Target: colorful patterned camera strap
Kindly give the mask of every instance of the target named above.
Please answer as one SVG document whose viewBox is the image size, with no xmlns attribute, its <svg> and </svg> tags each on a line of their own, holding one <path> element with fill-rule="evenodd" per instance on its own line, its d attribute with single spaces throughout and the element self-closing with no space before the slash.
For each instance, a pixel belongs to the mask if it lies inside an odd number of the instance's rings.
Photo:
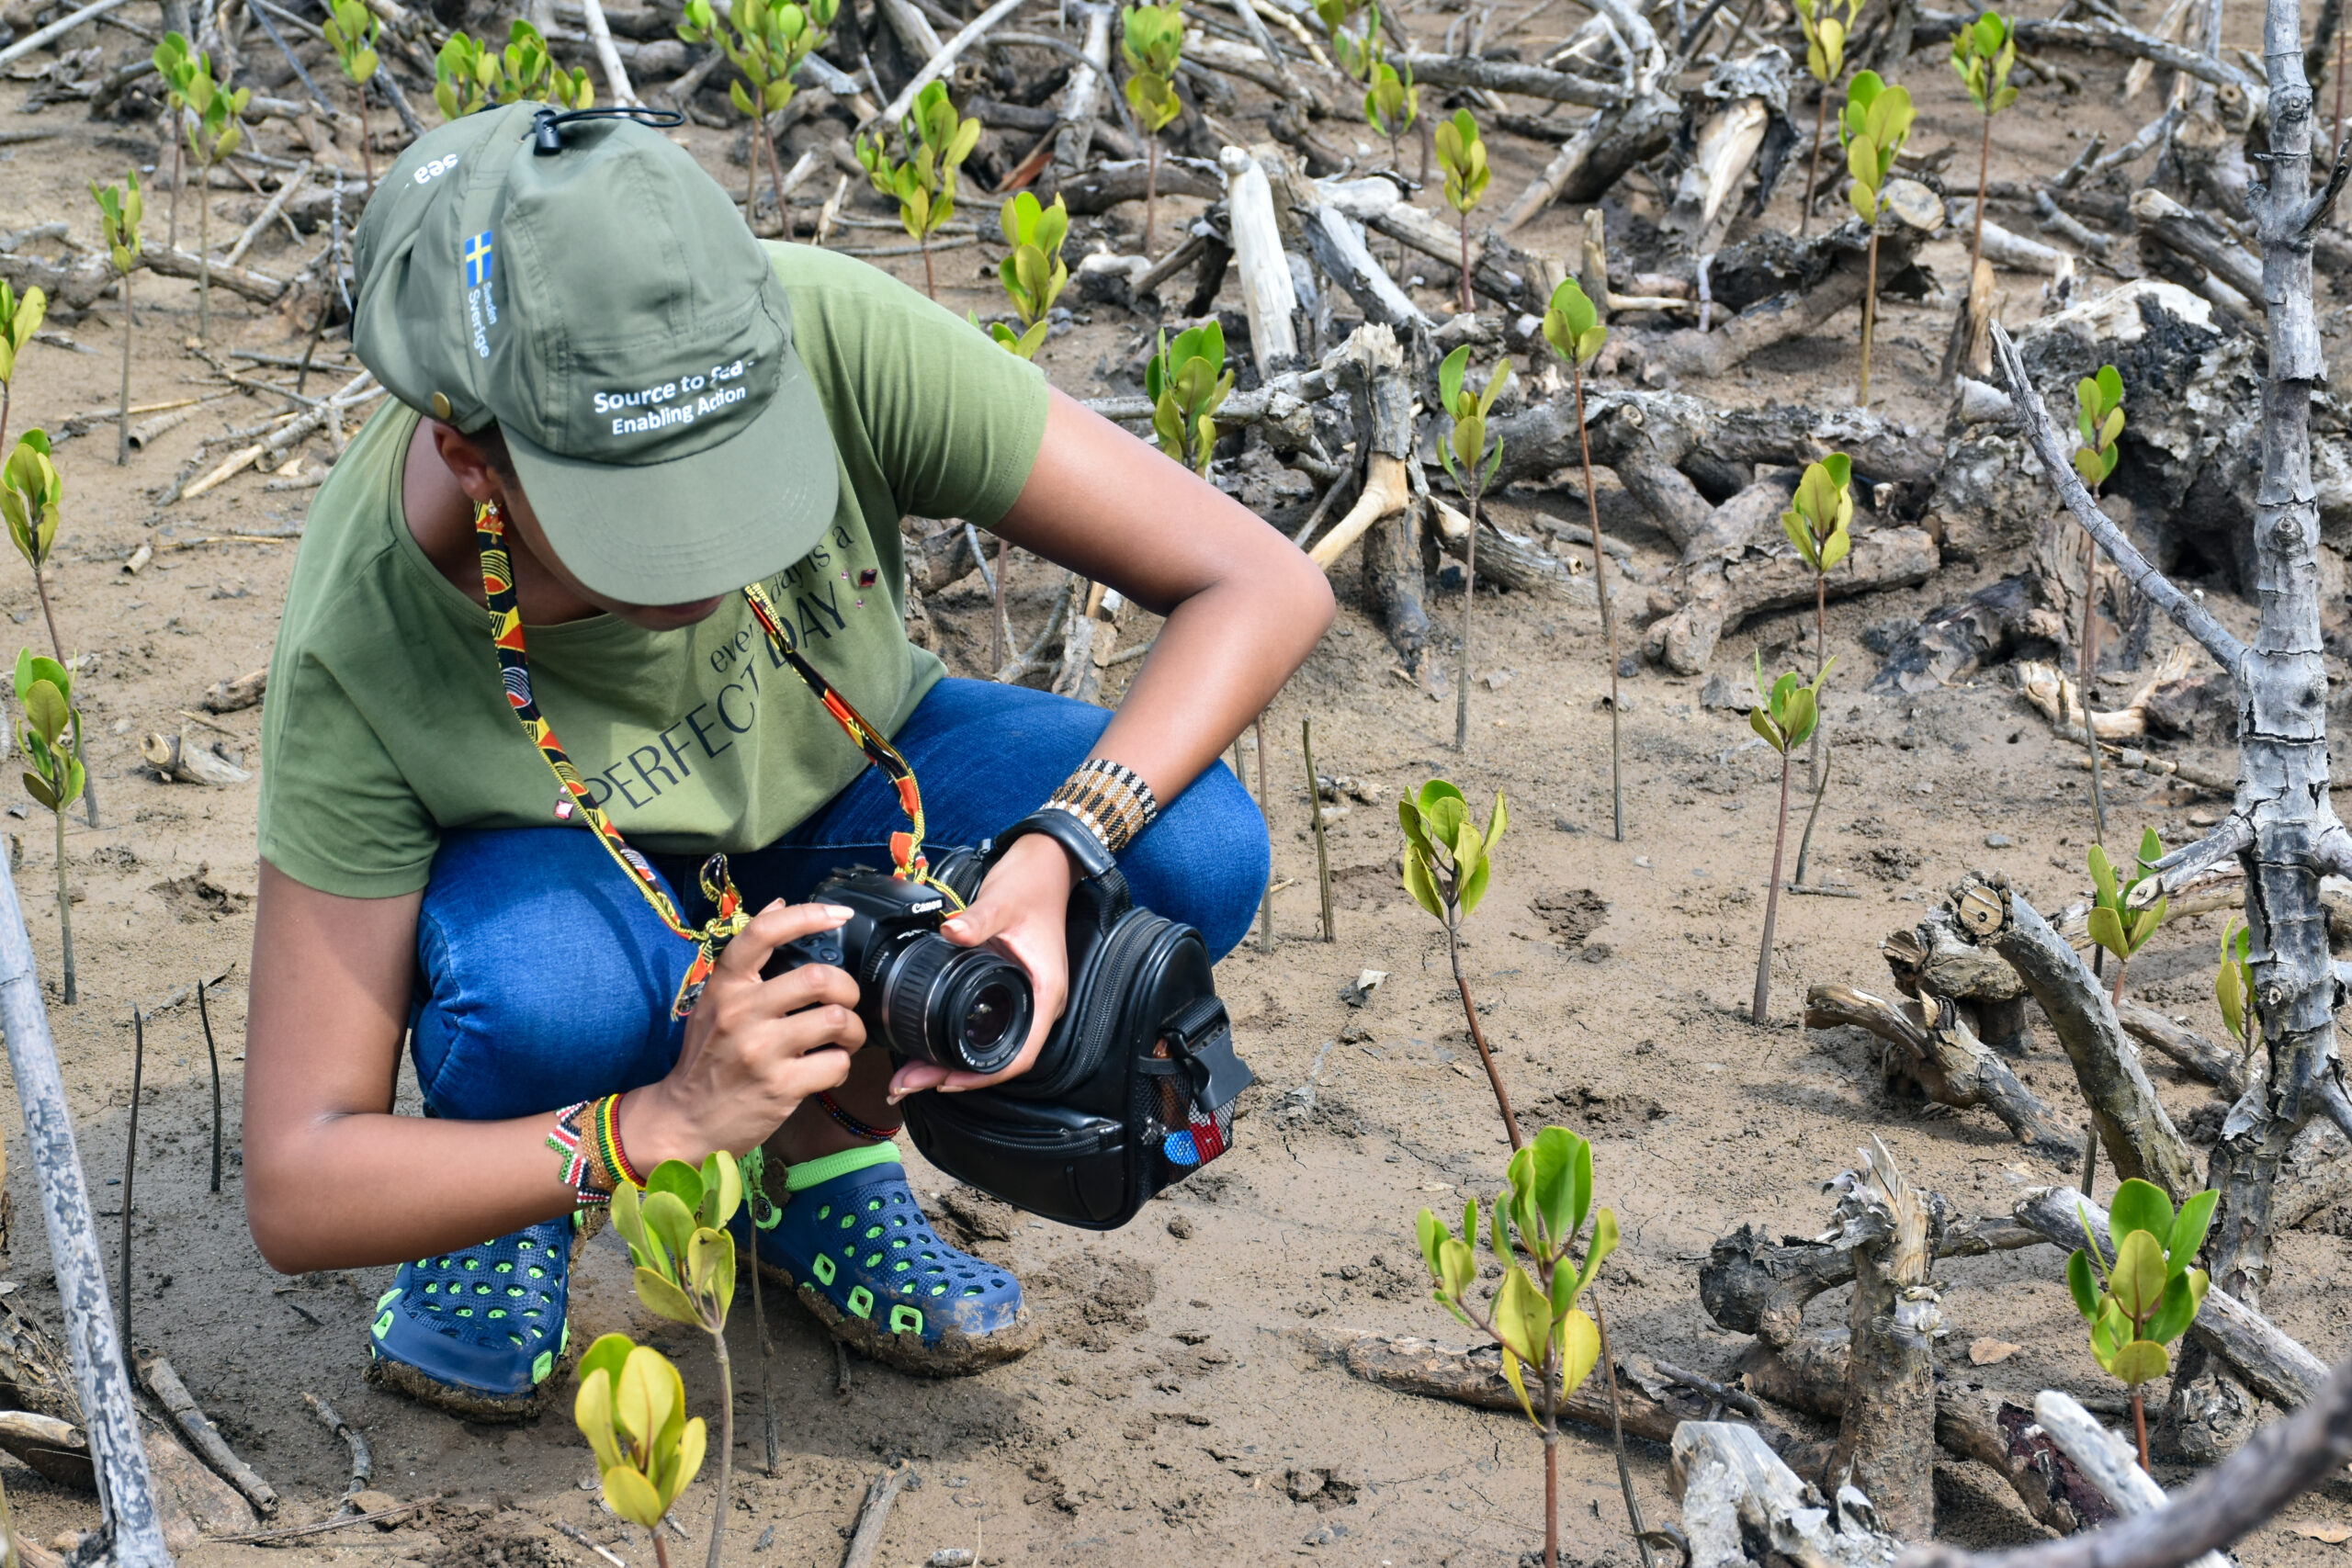
<svg viewBox="0 0 2352 1568">
<path fill-rule="evenodd" d="M 504 538 L 505 520 L 496 502 L 485 502 L 476 512 L 476 535 L 492 632 L 507 700 L 565 793 L 556 813 L 566 819 L 575 813 L 593 829 L 609 856 L 628 874 L 666 929 L 698 947 L 673 1003 L 672 1016 L 682 1019 L 690 1013 L 725 946 L 750 921 L 722 854 L 712 854 L 700 868 L 699 885 L 716 912 L 700 929 L 687 924 L 663 889 L 650 863 L 631 846 L 596 803 L 537 705 L 527 663 L 523 626 Z M 963 901 L 931 875 L 922 852 L 924 816 L 916 774 L 901 754 L 793 646 L 786 623 L 764 587 L 754 582 L 742 591 L 775 656 L 797 673 L 873 764 L 890 779 L 911 827 L 892 835 L 888 844 L 896 875 L 933 887 L 960 908 Z"/>
</svg>

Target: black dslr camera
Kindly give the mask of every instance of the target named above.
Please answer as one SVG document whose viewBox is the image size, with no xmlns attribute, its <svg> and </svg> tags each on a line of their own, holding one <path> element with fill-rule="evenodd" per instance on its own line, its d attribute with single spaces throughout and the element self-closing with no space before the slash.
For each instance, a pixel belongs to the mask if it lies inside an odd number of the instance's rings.
<svg viewBox="0 0 2352 1568">
<path fill-rule="evenodd" d="M 1061 842 L 1085 874 L 1073 887 L 1067 921 L 1070 986 L 1066 1008 L 1028 1073 L 986 1090 L 911 1095 L 902 1106 L 915 1145 L 943 1172 L 1037 1215 L 1087 1229 L 1123 1226 L 1151 1197 L 1219 1155 L 1232 1143 L 1234 1101 L 1254 1078 L 1234 1050 L 1227 1010 L 1216 994 L 1209 958 L 1197 930 L 1134 906 L 1125 881 L 1102 846 L 1064 813 L 1040 812 L 978 848 L 948 850 L 934 861 L 933 874 L 968 901 L 1002 850 L 1024 833 L 1044 831 Z M 838 872 L 809 895 L 856 911 L 844 926 L 778 948 L 763 972 L 770 976 L 811 961 L 842 967 L 856 980 L 868 1036 L 901 1058 L 987 1074 L 1011 1064 L 1030 1033 L 1035 1001 L 1025 971 L 989 948 L 960 948 L 937 933 L 949 909 L 936 890 L 861 866 Z"/>
<path fill-rule="evenodd" d="M 886 1045 L 895 1056 L 978 1074 L 995 1073 L 1012 1062 L 1029 1033 L 1035 1000 L 1027 974 L 1019 964 L 989 949 L 959 947 L 938 934 L 949 901 L 934 888 L 864 868 L 853 868 L 819 884 L 808 900 L 837 904 L 855 911 L 844 925 L 777 948 L 763 973 L 773 976 L 811 962 L 848 971 L 859 987 L 858 1011 L 871 1041 Z"/>
</svg>

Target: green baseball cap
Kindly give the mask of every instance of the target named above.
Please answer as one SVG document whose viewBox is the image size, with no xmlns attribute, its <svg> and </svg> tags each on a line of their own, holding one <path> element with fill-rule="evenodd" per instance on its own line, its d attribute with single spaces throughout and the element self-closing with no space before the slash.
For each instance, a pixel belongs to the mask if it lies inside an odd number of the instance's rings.
<svg viewBox="0 0 2352 1568">
<path fill-rule="evenodd" d="M 646 123 L 616 117 L 556 126 L 559 151 L 535 151 L 534 122 L 548 106 L 520 102 L 463 118 L 417 139 L 384 176 L 356 231 L 354 343 L 360 358 L 401 401 L 469 434 L 496 422 L 536 514 L 563 566 L 594 592 L 628 604 L 674 604 L 719 595 L 781 572 L 807 554 L 834 516 L 839 481 L 827 418 L 793 343 L 790 303 L 766 253 L 719 186 L 681 149 Z"/>
</svg>

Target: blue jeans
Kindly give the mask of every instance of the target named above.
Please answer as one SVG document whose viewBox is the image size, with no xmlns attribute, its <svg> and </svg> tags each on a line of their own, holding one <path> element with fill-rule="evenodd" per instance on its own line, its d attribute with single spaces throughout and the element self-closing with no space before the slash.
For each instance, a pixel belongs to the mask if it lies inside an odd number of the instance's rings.
<svg viewBox="0 0 2352 1568">
<path fill-rule="evenodd" d="M 431 1113 L 465 1121 L 517 1118 L 660 1080 L 675 1062 L 684 1028 L 668 1014 L 694 948 L 664 929 L 636 887 L 587 831 L 556 828 L 454 832 L 444 837 L 419 913 L 417 990 L 411 1012 L 413 1050 L 424 1100 Z M 1105 709 L 1031 690 L 950 678 L 936 684 L 893 739 L 922 783 L 929 843 L 936 848 L 978 842 L 1033 811 L 1088 754 L 1111 716 Z M 1250 795 L 1221 761 L 1195 781 L 1119 859 L 1136 902 L 1198 929 L 1219 958 L 1245 935 L 1268 878 L 1266 826 Z M 871 768 L 773 846 L 729 859 L 734 878 L 753 910 L 775 897 L 796 901 L 839 865 L 888 866 L 888 837 L 904 826 L 892 788 Z M 699 857 L 655 857 L 672 887 L 692 887 Z"/>
</svg>

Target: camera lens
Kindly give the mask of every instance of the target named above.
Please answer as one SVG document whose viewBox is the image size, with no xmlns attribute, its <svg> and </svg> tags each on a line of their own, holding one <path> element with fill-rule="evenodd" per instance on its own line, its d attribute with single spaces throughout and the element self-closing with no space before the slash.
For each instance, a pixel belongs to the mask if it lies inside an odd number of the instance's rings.
<svg viewBox="0 0 2352 1568">
<path fill-rule="evenodd" d="M 1027 974 L 1017 964 L 988 948 L 962 948 L 933 933 L 910 937 L 886 964 L 878 984 L 881 1021 L 888 1045 L 900 1055 L 953 1069 L 986 1074 L 1001 1070 L 1016 1057 L 1027 1035 L 1034 1001 Z"/>
</svg>

